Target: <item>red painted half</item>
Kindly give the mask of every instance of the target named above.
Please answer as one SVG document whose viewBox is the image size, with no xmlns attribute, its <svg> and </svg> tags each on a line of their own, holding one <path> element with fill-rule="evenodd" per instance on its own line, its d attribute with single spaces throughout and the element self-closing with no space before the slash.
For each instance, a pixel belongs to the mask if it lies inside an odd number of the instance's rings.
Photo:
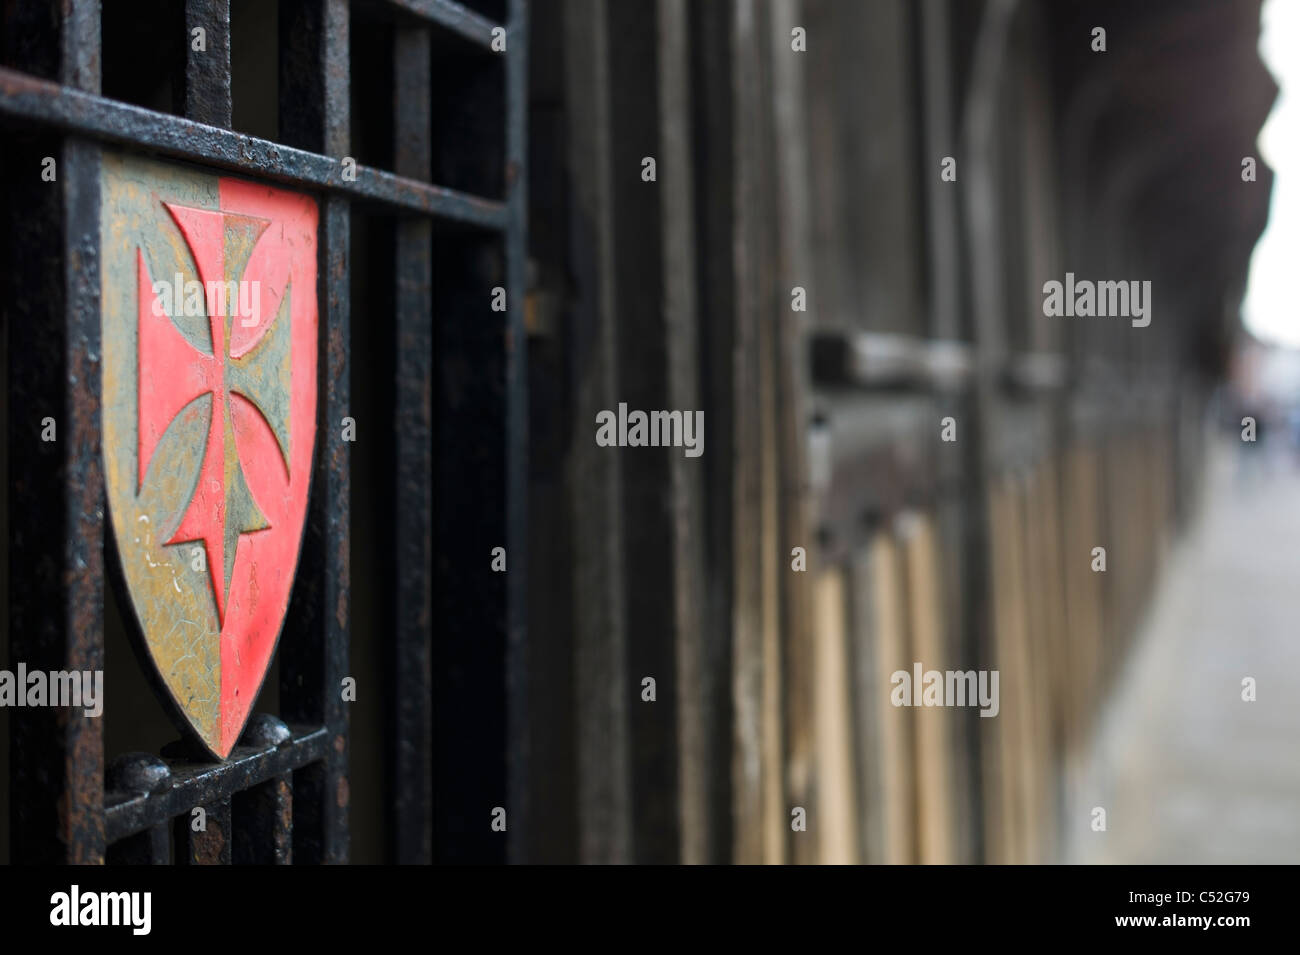
<svg viewBox="0 0 1300 955">
<path fill-rule="evenodd" d="M 265 220 L 240 281 L 260 290 L 259 321 L 251 328 L 234 319 L 226 342 L 226 320 L 207 299 L 211 352 L 199 351 L 179 332 L 168 315 L 154 315 L 155 296 L 143 255 L 138 255 L 139 313 L 139 438 L 138 481 L 141 485 L 158 443 L 179 411 L 203 394 L 211 395 L 210 420 L 197 487 L 168 543 L 203 542 L 219 622 L 221 670 L 219 756 L 230 754 L 266 674 L 288 606 L 306 512 L 315 430 L 317 369 L 316 240 L 318 212 L 311 197 L 225 177 L 219 183 L 219 211 L 165 204 L 190 249 L 205 290 L 225 279 L 226 217 L 232 215 Z M 291 324 L 288 447 L 286 458 L 265 415 L 252 398 L 228 388 L 228 365 L 254 351 L 278 319 Z M 235 556 L 228 587 L 226 581 L 228 440 L 232 440 L 238 464 L 264 526 L 234 537 Z M 280 304 L 286 293 L 291 297 L 288 313 L 280 317 Z M 272 375 L 265 387 L 281 387 Z"/>
</svg>

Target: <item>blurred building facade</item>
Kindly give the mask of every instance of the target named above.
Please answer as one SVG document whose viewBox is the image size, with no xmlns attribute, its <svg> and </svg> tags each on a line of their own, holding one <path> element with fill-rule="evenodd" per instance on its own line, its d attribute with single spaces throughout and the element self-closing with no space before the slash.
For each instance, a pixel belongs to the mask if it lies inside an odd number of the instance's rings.
<svg viewBox="0 0 1300 955">
<path fill-rule="evenodd" d="M 533 7 L 530 57 L 530 469 L 527 644 L 439 697 L 435 721 L 460 734 L 480 687 L 515 674 L 503 694 L 527 731 L 501 737 L 500 783 L 514 801 L 507 849 L 481 825 L 446 747 L 435 754 L 436 844 L 441 858 L 666 862 L 1024 862 L 1057 860 L 1079 749 L 1145 605 L 1168 542 L 1195 504 L 1206 402 L 1227 368 L 1250 251 L 1266 219 L 1271 179 L 1254 143 L 1277 90 L 1258 58 L 1259 3 L 750 0 L 723 2 L 567 0 Z M 677 448 L 601 447 L 593 439 L 599 412 L 628 408 L 704 410 L 704 455 L 693 459 Z M 923 669 L 1000 672 L 1000 710 L 893 706 L 891 673 Z M 1045 283 L 1068 278 L 1149 284 L 1149 319 L 1045 315 Z"/>
<path fill-rule="evenodd" d="M 1167 545 L 1196 509 L 1207 405 L 1227 377 L 1248 398 L 1265 360 L 1230 363 L 1248 257 L 1266 217 L 1272 178 L 1254 143 L 1277 90 L 1258 58 L 1259 0 L 358 0 L 12 0 L 0 12 L 0 109 L 6 261 L 0 311 L 1 605 L 0 665 L 106 670 L 105 719 L 68 721 L 59 707 L 0 712 L 0 861 L 186 862 L 190 807 L 213 807 L 215 861 L 878 863 L 1055 861 L 1089 809 L 1078 788 L 1086 741 L 1145 609 Z M 320 201 L 320 444 L 292 604 L 256 709 L 296 737 L 253 734 L 232 760 L 190 759 L 131 649 L 131 600 L 113 578 L 101 474 L 99 159 L 120 151 L 293 188 Z M 994 706 L 900 706 L 895 677 L 914 670 L 999 675 Z M 703 420 L 691 446 L 607 446 L 599 422 L 628 410 Z M 1124 305 L 1125 316 L 1055 315 L 1044 286 L 1078 281 Z M 58 157 L 59 179 L 33 186 L 45 157 Z M 173 783 L 142 794 L 140 766 Z M 194 25 L 206 29 L 214 57 L 189 43 Z M 58 442 L 38 437 L 46 414 L 59 418 Z M 335 695 L 345 677 L 362 689 L 346 706 Z"/>
</svg>

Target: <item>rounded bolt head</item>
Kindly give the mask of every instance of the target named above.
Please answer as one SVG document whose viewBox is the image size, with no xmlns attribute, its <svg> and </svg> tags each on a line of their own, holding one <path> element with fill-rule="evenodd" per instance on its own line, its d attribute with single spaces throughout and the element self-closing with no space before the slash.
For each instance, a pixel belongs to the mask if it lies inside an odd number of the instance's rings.
<svg viewBox="0 0 1300 955">
<path fill-rule="evenodd" d="M 166 762 L 158 756 L 148 753 L 135 752 L 120 755 L 110 763 L 106 775 L 107 788 L 112 791 L 148 794 L 164 792 L 171 784 L 171 772 Z"/>
<path fill-rule="evenodd" d="M 291 732 L 284 722 L 271 714 L 257 713 L 250 719 L 240 739 L 240 745 L 261 748 L 276 747 L 288 741 L 291 737 Z"/>
</svg>

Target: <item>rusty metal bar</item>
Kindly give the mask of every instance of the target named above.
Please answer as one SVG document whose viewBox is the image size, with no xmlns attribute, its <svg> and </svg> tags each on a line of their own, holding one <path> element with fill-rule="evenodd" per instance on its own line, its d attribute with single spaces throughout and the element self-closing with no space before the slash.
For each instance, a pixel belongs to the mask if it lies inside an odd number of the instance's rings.
<svg viewBox="0 0 1300 955">
<path fill-rule="evenodd" d="M 675 169 L 664 138 L 659 85 L 662 25 L 654 2 L 609 3 L 607 50 L 612 64 L 609 105 L 613 220 L 612 278 L 617 305 L 618 353 L 615 363 L 619 399 L 632 408 L 683 408 L 683 415 L 693 415 L 690 405 L 676 405 L 669 393 L 670 321 L 685 329 L 690 315 L 669 308 L 665 255 L 665 191 L 680 191 L 689 172 Z M 622 693 L 647 677 L 656 679 L 657 701 L 652 707 L 635 700 L 629 708 L 629 768 L 633 798 L 630 819 L 634 863 L 671 864 L 680 861 L 679 771 L 677 733 L 682 673 L 676 669 L 677 610 L 681 605 L 674 575 L 674 528 L 678 519 L 670 453 L 624 460 L 621 503 L 626 547 L 620 559 L 626 605 L 626 670 L 622 675 Z M 617 173 L 637 168 L 646 154 L 658 156 L 660 185 L 650 189 L 637 177 Z M 677 276 L 671 287 L 676 292 L 690 276 Z M 675 718 L 661 716 L 661 707 Z"/>
<path fill-rule="evenodd" d="M 508 304 L 505 339 L 506 427 L 506 541 L 512 562 L 506 583 L 506 675 L 507 697 L 507 787 L 516 825 L 510 831 L 507 850 L 509 862 L 524 862 L 523 837 L 529 824 L 528 781 L 530 772 L 527 733 L 529 728 L 527 613 L 527 507 L 529 488 L 528 447 L 529 406 L 527 351 L 528 343 L 524 320 L 527 276 L 528 34 L 528 7 L 525 0 L 509 0 L 507 33 L 505 142 L 506 152 L 506 284 Z"/>
<path fill-rule="evenodd" d="M 233 834 L 232 859 L 234 864 L 265 864 L 286 865 L 292 863 L 292 775 L 285 773 L 234 794 L 231 801 Z"/>
<path fill-rule="evenodd" d="M 700 324 L 701 398 L 712 448 L 731 448 L 734 440 L 735 364 L 733 358 L 736 323 L 733 247 L 734 191 L 710 185 L 728 181 L 734 170 L 733 49 L 729 5 L 707 4 L 698 9 L 699 26 L 691 29 L 691 95 L 694 171 L 700 186 L 696 191 L 696 246 L 699 262 L 710 266 L 696 270 Z M 704 699 L 709 707 L 704 716 L 715 766 L 725 762 L 733 751 L 732 596 L 735 570 L 731 466 L 710 466 L 705 469 L 705 518 L 700 530 L 705 540 L 705 565 L 713 582 L 704 588 L 706 647 Z M 732 773 L 714 770 L 710 785 L 710 861 L 729 862 L 734 824 Z"/>
<path fill-rule="evenodd" d="M 71 88 L 97 95 L 101 92 L 102 65 L 101 60 L 101 16 L 100 3 L 95 0 L 72 0 L 63 4 L 63 22 L 60 37 L 60 81 Z"/>
<path fill-rule="evenodd" d="M 573 652 L 576 860 L 588 863 L 625 863 L 631 860 L 631 784 L 627 746 L 630 699 L 626 689 L 627 617 L 621 559 L 624 548 L 621 456 L 605 454 L 593 441 L 572 442 L 567 513 L 572 514 Z M 608 4 L 604 0 L 565 0 L 562 11 L 565 117 L 563 161 L 573 173 L 565 214 L 570 221 L 588 223 L 589 235 L 571 238 L 566 272 L 574 286 L 565 352 L 582 357 L 573 376 L 569 416 L 574 433 L 587 426 L 601 409 L 616 407 L 619 400 L 616 382 L 619 318 L 615 305 L 610 108 Z"/>
<path fill-rule="evenodd" d="M 230 0 L 186 0 L 185 9 L 186 34 L 185 113 L 187 118 L 209 125 L 228 129 L 231 125 L 232 109 L 230 32 Z"/>
<path fill-rule="evenodd" d="M 171 863 L 171 825 L 162 823 L 130 836 L 108 846 L 105 860 L 108 864 L 119 865 L 167 865 Z"/>
<path fill-rule="evenodd" d="M 231 799 L 222 799 L 200 807 L 204 812 L 198 817 L 191 811 L 174 819 L 175 861 L 176 865 L 231 865 L 232 859 Z"/>
<path fill-rule="evenodd" d="M 499 28 L 499 24 L 470 10 L 451 0 L 386 0 L 387 4 L 394 9 L 413 15 L 451 31 L 463 38 L 487 49 L 491 48 L 493 30 Z"/>
<path fill-rule="evenodd" d="M 322 210 L 320 288 L 320 356 L 324 397 L 319 403 L 316 472 L 297 578 L 281 643 L 281 710 L 287 720 L 325 724 L 329 736 L 322 768 L 294 779 L 296 817 L 294 821 L 294 856 L 301 861 L 343 862 L 347 856 L 347 737 L 348 715 L 342 696 L 342 680 L 349 674 L 349 470 L 347 445 L 342 440 L 342 418 L 347 417 L 349 392 L 347 360 L 350 335 L 347 256 L 349 228 L 347 204 L 340 199 L 327 199 Z"/>
<path fill-rule="evenodd" d="M 9 465 L 10 546 L 24 558 L 10 564 L 9 609 L 11 660 L 35 669 L 96 671 L 103 669 L 102 548 L 104 497 L 99 437 L 99 147 L 76 139 L 37 138 L 30 146 L 14 146 L 10 174 L 33 183 L 13 190 L 10 247 L 9 344 L 11 407 L 26 410 L 22 417 L 11 414 L 8 437 L 15 451 Z M 99 803 L 103 765 L 102 724 L 78 711 L 38 708 L 16 710 L 11 721 L 12 858 L 25 863 L 99 863 L 105 855 L 104 822 Z M 68 0 L 59 34 L 30 36 L 23 50 L 34 59 L 58 49 L 60 82 L 97 88 L 99 75 L 98 4 L 87 0 Z M 56 160 L 57 184 L 42 183 L 40 173 L 46 158 Z"/>
<path fill-rule="evenodd" d="M 432 472 L 432 362 L 433 280 L 432 223 L 428 219 L 397 222 L 394 264 L 395 294 L 395 542 L 394 604 L 397 623 L 389 662 L 392 690 L 387 731 L 389 752 L 388 782 L 393 803 L 390 835 L 394 860 L 402 864 L 427 863 L 432 860 L 432 714 L 430 657 L 432 634 L 432 491 L 428 477 Z M 431 46 L 428 28 L 397 28 L 394 32 L 393 66 L 395 171 L 413 179 L 429 179 L 432 158 L 430 92 Z"/>
<path fill-rule="evenodd" d="M 183 760 L 171 761 L 171 784 L 160 793 L 107 792 L 104 797 L 105 832 L 108 842 L 114 842 L 147 829 L 196 806 L 227 799 L 235 793 L 289 773 L 306 765 L 326 758 L 330 748 L 329 736 L 325 728 L 307 729 L 298 726 L 294 737 L 276 747 L 250 753 L 248 747 L 237 746 L 228 761 L 220 763 L 191 763 Z"/>
<path fill-rule="evenodd" d="M 335 144 L 346 139 L 347 121 L 332 113 L 327 119 L 326 156 L 83 93 L 10 69 L 0 68 L 0 115 L 77 134 L 99 141 L 150 149 L 164 155 L 197 162 L 243 174 L 383 204 L 397 209 L 490 230 L 504 230 L 507 226 L 507 211 L 505 203 L 410 179 L 360 165 L 355 166 L 355 179 L 344 178 L 343 150 Z"/>
<path fill-rule="evenodd" d="M 322 0 L 280 0 L 278 7 L 280 50 L 278 81 L 278 140 L 288 146 L 313 153 L 325 153 L 325 107 L 322 84 L 325 73 L 324 58 L 326 50 L 325 36 L 327 9 Z"/>
<path fill-rule="evenodd" d="M 320 389 L 315 474 L 295 588 L 281 641 L 281 708 L 284 719 L 324 724 L 327 738 L 323 762 L 297 770 L 293 776 L 292 855 L 298 863 L 342 863 L 348 858 L 348 714 L 341 683 L 349 674 L 349 633 L 350 470 L 347 445 L 343 439 L 343 419 L 349 416 L 350 286 L 349 262 L 350 212 L 347 200 L 332 195 L 321 204 L 318 282 Z M 350 147 L 348 66 L 349 22 L 345 0 L 324 0 L 317 64 L 310 92 L 322 100 L 321 127 L 312 134 L 331 155 L 346 155 Z"/>
</svg>

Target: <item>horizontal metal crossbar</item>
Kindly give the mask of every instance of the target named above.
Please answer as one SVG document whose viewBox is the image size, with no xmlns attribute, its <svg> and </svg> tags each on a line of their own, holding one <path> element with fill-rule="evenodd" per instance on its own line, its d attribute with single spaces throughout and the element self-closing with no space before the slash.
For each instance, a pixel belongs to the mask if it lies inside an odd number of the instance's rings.
<svg viewBox="0 0 1300 955">
<path fill-rule="evenodd" d="M 345 179 L 342 157 L 330 157 L 81 92 L 10 69 L 0 68 L 0 115 L 45 125 L 105 142 L 144 147 L 172 157 L 190 160 L 280 182 L 330 191 L 421 214 L 491 230 L 504 230 L 508 220 L 504 203 L 357 165 L 355 179 Z"/>
<path fill-rule="evenodd" d="M 216 802 L 271 779 L 325 758 L 329 745 L 328 728 L 291 727 L 294 733 L 290 740 L 277 746 L 263 749 L 237 746 L 227 761 L 220 763 L 171 762 L 170 788 L 160 793 L 105 793 L 105 840 L 111 843 L 190 811 L 192 807 Z"/>
<path fill-rule="evenodd" d="M 390 6 L 446 28 L 464 38 L 485 48 L 490 48 L 493 30 L 500 25 L 450 0 L 385 0 Z"/>
</svg>

